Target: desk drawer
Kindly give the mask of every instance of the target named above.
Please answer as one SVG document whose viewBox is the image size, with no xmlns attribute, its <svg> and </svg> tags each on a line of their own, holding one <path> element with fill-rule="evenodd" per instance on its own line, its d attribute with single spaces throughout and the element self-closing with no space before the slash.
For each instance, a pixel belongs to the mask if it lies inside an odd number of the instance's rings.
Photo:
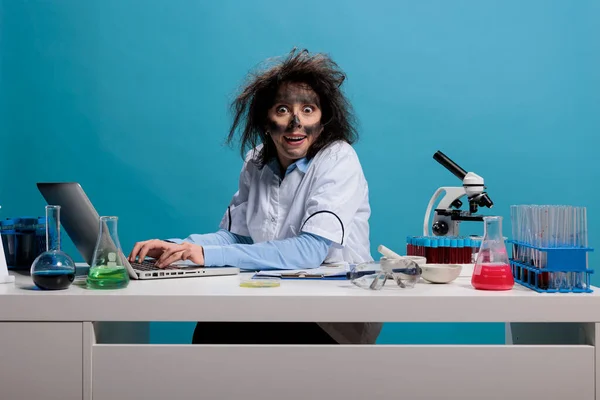
<svg viewBox="0 0 600 400">
<path fill-rule="evenodd" d="M 0 322 L 0 399 L 5 400 L 36 399 L 53 400 L 81 400 L 83 396 L 83 384 L 82 361 L 83 354 L 82 333 L 82 324 L 73 322 Z"/>
<path fill-rule="evenodd" d="M 159 345 L 95 345 L 93 349 L 93 400 L 131 399 L 220 399 L 301 400 L 350 398 L 355 399 L 485 399 L 511 400 L 552 399 L 594 399 L 594 347 L 588 346 L 303 346 Z"/>
</svg>

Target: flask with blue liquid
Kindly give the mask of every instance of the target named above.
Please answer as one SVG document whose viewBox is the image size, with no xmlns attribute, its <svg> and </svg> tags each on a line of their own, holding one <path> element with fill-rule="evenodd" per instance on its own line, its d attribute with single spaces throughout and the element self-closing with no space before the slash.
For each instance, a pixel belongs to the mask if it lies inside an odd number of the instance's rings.
<svg viewBox="0 0 600 400">
<path fill-rule="evenodd" d="M 45 290 L 58 290 L 68 288 L 74 280 L 75 276 L 75 264 L 71 257 L 61 250 L 60 231 L 60 206 L 56 205 L 48 205 L 46 208 L 46 251 L 39 255 L 34 261 L 31 267 L 31 277 L 36 286 Z"/>
</svg>

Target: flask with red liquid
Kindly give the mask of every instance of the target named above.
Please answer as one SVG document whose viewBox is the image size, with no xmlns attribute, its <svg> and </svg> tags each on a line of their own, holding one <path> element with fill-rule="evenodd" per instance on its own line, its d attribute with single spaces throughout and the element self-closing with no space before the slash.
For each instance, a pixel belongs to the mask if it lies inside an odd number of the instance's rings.
<svg viewBox="0 0 600 400">
<path fill-rule="evenodd" d="M 502 233 L 502 217 L 498 216 L 487 216 L 482 218 L 484 219 L 484 235 L 475 264 L 474 270 L 471 283 L 474 288 L 482 290 L 509 290 L 513 288 L 514 284 L 514 280 L 509 262 L 504 240 Z"/>
</svg>

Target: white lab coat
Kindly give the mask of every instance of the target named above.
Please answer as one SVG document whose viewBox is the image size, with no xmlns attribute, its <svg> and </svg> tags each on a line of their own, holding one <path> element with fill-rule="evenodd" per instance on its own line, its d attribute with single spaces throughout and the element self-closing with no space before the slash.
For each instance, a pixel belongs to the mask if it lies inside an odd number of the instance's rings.
<svg viewBox="0 0 600 400">
<path fill-rule="evenodd" d="M 338 141 L 321 150 L 312 160 L 305 173 L 297 168 L 288 174 L 283 180 L 267 166 L 260 169 L 251 161 L 258 153 L 260 146 L 248 153 L 239 178 L 239 187 L 222 219 L 220 227 L 239 235 L 250 236 L 255 243 L 288 238 L 306 231 L 333 241 L 324 263 L 340 262 L 357 263 L 373 260 L 370 254 L 369 227 L 370 208 L 368 194 L 368 186 L 355 150 L 346 142 Z M 379 334 L 382 324 L 350 323 L 319 323 L 338 343 L 373 343 Z"/>
</svg>

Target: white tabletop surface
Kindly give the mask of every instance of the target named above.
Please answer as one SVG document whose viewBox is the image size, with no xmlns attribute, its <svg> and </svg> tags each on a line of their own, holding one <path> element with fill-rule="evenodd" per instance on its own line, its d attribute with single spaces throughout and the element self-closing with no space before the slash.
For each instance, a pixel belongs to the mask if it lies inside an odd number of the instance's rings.
<svg viewBox="0 0 600 400">
<path fill-rule="evenodd" d="M 461 277 L 449 284 L 432 284 L 420 282 L 412 289 L 402 289 L 392 282 L 379 291 L 361 289 L 344 280 L 325 281 L 319 280 L 282 280 L 279 288 L 245 288 L 239 286 L 241 277 L 248 278 L 250 274 L 244 273 L 238 276 L 200 277 L 138 281 L 132 280 L 127 288 L 115 290 L 90 290 L 74 284 L 66 290 L 54 291 L 41 291 L 34 286 L 29 276 L 16 274 L 16 283 L 0 285 L 0 321 L 290 321 L 355 322 L 528 322 L 600 322 L 600 291 L 597 287 L 592 294 L 541 294 L 517 285 L 511 291 L 481 291 L 473 289 L 469 277 Z"/>
</svg>

